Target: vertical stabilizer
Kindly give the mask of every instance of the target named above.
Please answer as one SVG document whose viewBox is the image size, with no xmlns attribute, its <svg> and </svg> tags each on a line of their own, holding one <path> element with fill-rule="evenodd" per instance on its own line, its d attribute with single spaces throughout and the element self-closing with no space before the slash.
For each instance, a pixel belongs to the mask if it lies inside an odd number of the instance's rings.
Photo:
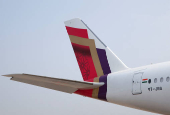
<svg viewBox="0 0 170 115">
<path fill-rule="evenodd" d="M 65 22 L 65 25 L 71 42 L 80 70 L 84 80 L 86 81 L 94 78 L 100 76 L 105 75 L 110 73 L 124 70 L 128 68 L 109 48 L 99 39 L 81 19 L 75 18 L 76 19 L 69 20 Z"/>
</svg>

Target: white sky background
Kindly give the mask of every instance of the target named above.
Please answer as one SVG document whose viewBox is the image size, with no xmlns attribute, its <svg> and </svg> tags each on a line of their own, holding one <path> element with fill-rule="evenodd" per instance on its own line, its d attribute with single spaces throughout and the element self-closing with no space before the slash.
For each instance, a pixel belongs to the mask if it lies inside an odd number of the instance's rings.
<svg viewBox="0 0 170 115">
<path fill-rule="evenodd" d="M 102 0 L 86 0 L 82 1 L 78 0 L 21 0 L 0 0 L 0 75 L 15 73 L 24 73 L 48 76 L 51 77 L 61 78 L 77 80 L 82 80 L 81 74 L 64 25 L 64 21 L 77 17 L 81 18 L 96 34 L 126 65 L 132 68 L 140 66 L 168 61 L 170 60 L 170 0 L 141 0 L 140 2 L 136 0 Z M 0 115 L 81 115 L 114 115 L 119 114 L 134 115 L 138 114 L 153 115 L 155 114 L 138 110 L 125 107 L 73 94 L 69 94 L 56 91 L 22 83 L 11 81 L 8 78 L 0 76 Z"/>
</svg>

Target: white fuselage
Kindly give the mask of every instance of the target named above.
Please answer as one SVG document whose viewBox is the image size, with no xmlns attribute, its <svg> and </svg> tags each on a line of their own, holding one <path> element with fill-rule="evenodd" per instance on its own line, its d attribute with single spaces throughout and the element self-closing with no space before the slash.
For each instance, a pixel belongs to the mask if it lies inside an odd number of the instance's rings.
<svg viewBox="0 0 170 115">
<path fill-rule="evenodd" d="M 170 99 L 169 101 L 170 95 L 170 81 L 168 81 L 170 74 L 170 62 L 166 62 L 166 63 L 155 64 L 137 68 L 125 70 L 126 71 L 117 72 L 109 74 L 107 78 L 107 93 L 106 98 L 107 96 L 107 101 L 113 103 L 121 105 L 139 109 L 147 111 L 159 113 L 164 114 L 169 114 L 170 112 Z M 147 79 L 145 83 L 141 83 L 143 79 Z M 157 82 L 156 83 L 154 82 L 155 78 L 157 78 Z M 148 83 L 148 82 L 150 78 L 150 83 Z M 163 80 L 162 82 L 160 81 Z"/>
</svg>

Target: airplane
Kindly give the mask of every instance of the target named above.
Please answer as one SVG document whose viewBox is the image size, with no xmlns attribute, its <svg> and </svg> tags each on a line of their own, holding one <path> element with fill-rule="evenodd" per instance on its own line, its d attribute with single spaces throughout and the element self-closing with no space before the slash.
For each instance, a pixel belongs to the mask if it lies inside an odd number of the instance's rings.
<svg viewBox="0 0 170 115">
<path fill-rule="evenodd" d="M 70 80 L 43 76 L 27 74 L 14 74 L 2 75 L 7 77 L 11 77 L 11 80 L 25 83 L 43 87 L 72 94 L 72 93 L 104 101 L 120 105 L 142 110 L 162 114 L 170 114 L 170 62 L 159 63 L 135 68 L 129 68 L 104 44 L 92 31 L 81 19 L 75 18 L 65 22 L 65 26 L 71 42 L 80 71 L 82 75 L 83 81 Z"/>
</svg>

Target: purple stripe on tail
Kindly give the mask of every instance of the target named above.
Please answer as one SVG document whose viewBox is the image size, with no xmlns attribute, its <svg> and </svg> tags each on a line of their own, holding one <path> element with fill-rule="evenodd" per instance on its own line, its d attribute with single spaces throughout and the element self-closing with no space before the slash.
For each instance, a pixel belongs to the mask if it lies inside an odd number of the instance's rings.
<svg viewBox="0 0 170 115">
<path fill-rule="evenodd" d="M 108 101 L 106 100 L 107 86 L 107 75 L 104 75 L 99 78 L 99 82 L 104 82 L 104 85 L 100 87 L 99 88 L 98 98 L 102 100 Z"/>
<path fill-rule="evenodd" d="M 111 73 L 110 67 L 107 59 L 106 52 L 104 49 L 100 49 L 96 48 L 97 50 L 98 56 L 103 70 L 105 76 L 105 74 L 107 74 Z"/>
</svg>

